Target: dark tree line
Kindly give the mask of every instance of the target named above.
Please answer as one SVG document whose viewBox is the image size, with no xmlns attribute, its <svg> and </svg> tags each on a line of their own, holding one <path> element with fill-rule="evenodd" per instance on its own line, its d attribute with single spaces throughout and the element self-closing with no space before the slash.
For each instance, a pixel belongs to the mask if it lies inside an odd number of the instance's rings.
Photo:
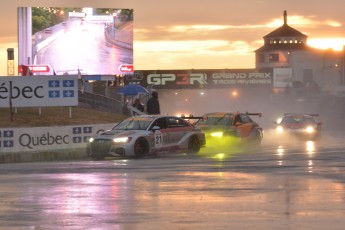
<svg viewBox="0 0 345 230">
<path fill-rule="evenodd" d="M 82 12 L 82 8 L 69 8 L 47 7 L 32 7 L 32 33 L 34 34 L 39 31 L 44 30 L 44 29 L 55 25 L 61 23 L 69 18 L 68 17 L 69 12 Z"/>
<path fill-rule="evenodd" d="M 83 8 L 70 8 L 48 7 L 32 7 L 32 33 L 34 34 L 39 31 L 41 31 L 47 28 L 63 22 L 64 21 L 68 20 L 69 12 L 82 12 Z M 117 13 L 119 17 L 124 17 L 128 20 L 133 20 L 133 9 L 124 9 L 104 8 L 94 8 L 94 14 L 99 15 L 112 15 L 113 13 Z"/>
</svg>

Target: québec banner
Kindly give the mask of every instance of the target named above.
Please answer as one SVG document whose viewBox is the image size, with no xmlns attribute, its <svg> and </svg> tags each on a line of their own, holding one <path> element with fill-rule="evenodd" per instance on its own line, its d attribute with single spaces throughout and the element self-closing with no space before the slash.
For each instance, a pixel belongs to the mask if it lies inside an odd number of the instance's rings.
<svg viewBox="0 0 345 230">
<path fill-rule="evenodd" d="M 48 76 L 44 76 L 30 76 L 0 77 L 0 107 L 10 107 L 10 103 L 14 107 L 34 107 L 57 106 L 78 106 L 78 76 Z"/>
</svg>

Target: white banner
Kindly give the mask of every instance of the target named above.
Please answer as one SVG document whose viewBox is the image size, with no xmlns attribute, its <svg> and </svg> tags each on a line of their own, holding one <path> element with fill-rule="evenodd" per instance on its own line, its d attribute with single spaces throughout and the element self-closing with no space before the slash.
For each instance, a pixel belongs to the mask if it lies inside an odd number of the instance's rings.
<svg viewBox="0 0 345 230">
<path fill-rule="evenodd" d="M 111 129 L 116 124 L 99 124 L 95 125 L 80 125 L 68 126 L 46 127 L 24 128 L 0 128 L 0 153 L 31 152 L 40 151 L 59 150 L 64 149 L 85 148 L 89 138 L 99 132 Z"/>
<path fill-rule="evenodd" d="M 0 107 L 10 107 L 10 103 L 12 103 L 12 107 L 34 107 L 57 106 L 78 106 L 78 76 L 44 76 L 26 76 L 4 77 L 0 77 Z"/>
</svg>

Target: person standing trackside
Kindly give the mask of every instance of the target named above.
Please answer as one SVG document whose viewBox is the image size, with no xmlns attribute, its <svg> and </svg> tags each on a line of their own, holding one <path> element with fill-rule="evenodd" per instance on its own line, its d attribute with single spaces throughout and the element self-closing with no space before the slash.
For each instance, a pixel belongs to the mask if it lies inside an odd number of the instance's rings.
<svg viewBox="0 0 345 230">
<path fill-rule="evenodd" d="M 138 98 L 137 97 L 134 101 L 134 103 L 132 105 L 133 107 L 142 112 L 144 112 L 144 106 L 143 106 Z M 134 115 L 138 115 L 138 114 L 134 112 Z"/>
<path fill-rule="evenodd" d="M 158 93 L 155 91 L 151 93 L 152 97 L 147 101 L 147 113 L 150 114 L 154 115 L 155 114 L 160 114 L 160 106 L 158 98 Z"/>
</svg>

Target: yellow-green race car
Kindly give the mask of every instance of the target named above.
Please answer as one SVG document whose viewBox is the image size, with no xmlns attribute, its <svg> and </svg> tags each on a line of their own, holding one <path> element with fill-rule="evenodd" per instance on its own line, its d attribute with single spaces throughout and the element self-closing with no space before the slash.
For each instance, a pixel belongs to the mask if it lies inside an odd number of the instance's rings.
<svg viewBox="0 0 345 230">
<path fill-rule="evenodd" d="M 260 144 L 263 138 L 263 128 L 259 126 L 259 124 L 253 120 L 250 116 L 257 116 L 261 117 L 263 115 L 260 113 L 236 112 L 214 112 L 212 113 L 208 113 L 202 116 L 195 124 L 204 132 L 206 137 L 207 143 L 218 143 L 212 141 L 217 140 L 229 139 L 225 137 L 230 137 L 239 141 L 243 143 Z"/>
</svg>

